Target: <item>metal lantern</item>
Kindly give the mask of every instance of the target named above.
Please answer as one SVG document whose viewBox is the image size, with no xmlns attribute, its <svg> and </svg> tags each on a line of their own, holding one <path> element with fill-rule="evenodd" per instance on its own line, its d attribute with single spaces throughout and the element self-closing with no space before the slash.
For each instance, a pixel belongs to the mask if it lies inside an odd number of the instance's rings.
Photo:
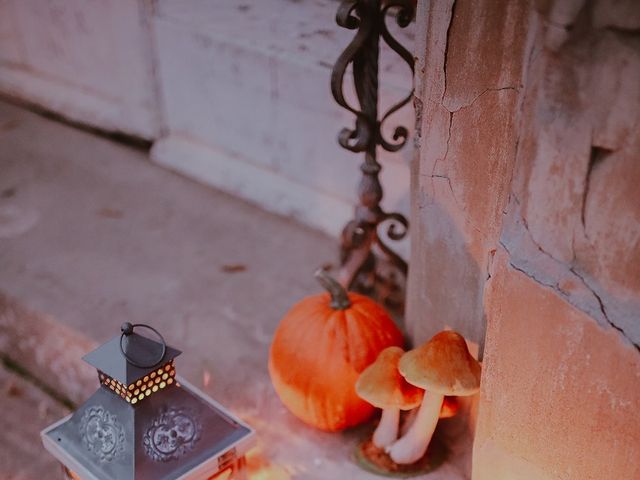
<svg viewBox="0 0 640 480">
<path fill-rule="evenodd" d="M 161 335 L 153 327 L 124 323 L 122 333 L 85 356 L 84 360 L 98 370 L 100 388 L 75 412 L 44 430 L 41 435 L 45 448 L 62 463 L 67 478 L 87 480 L 168 479 L 244 479 L 245 453 L 255 442 L 255 431 L 236 418 L 220 405 L 176 375 L 174 360 L 181 352 L 167 345 Z M 149 329 L 158 337 L 157 341 L 133 332 L 136 327 Z"/>
</svg>

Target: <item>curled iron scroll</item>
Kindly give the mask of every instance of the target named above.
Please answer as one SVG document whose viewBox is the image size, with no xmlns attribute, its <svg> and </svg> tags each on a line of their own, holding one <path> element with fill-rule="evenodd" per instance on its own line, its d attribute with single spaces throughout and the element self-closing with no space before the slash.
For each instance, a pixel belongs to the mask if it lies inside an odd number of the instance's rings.
<svg viewBox="0 0 640 480">
<path fill-rule="evenodd" d="M 363 14 L 362 9 L 358 9 L 359 4 L 358 0 L 350 0 L 342 3 L 339 8 L 336 17 L 338 25 L 351 30 L 358 28 L 358 32 L 336 61 L 331 76 L 331 90 L 334 98 L 339 105 L 356 115 L 356 125 L 354 129 L 344 128 L 340 131 L 338 138 L 339 143 L 343 148 L 355 152 L 364 151 L 375 138 L 374 131 L 375 119 L 371 119 L 362 111 L 349 104 L 344 95 L 343 82 L 347 68 L 362 51 L 366 44 L 369 37 L 374 33 L 375 25 L 371 17 Z"/>
<path fill-rule="evenodd" d="M 349 103 L 344 96 L 343 83 L 348 66 L 360 55 L 366 54 L 369 47 L 367 41 L 374 35 L 380 35 L 388 47 L 400 56 L 410 68 L 412 76 L 414 72 L 414 59 L 410 52 L 397 41 L 389 31 L 385 21 L 390 9 L 398 8 L 395 16 L 397 24 L 403 29 L 413 20 L 414 8 L 410 0 L 391 0 L 378 12 L 364 6 L 364 2 L 356 0 L 347 0 L 340 5 L 336 17 L 338 25 L 351 30 L 358 29 L 358 32 L 336 61 L 331 76 L 331 91 L 337 103 L 356 116 L 355 128 L 343 128 L 338 135 L 339 144 L 345 149 L 355 152 L 363 152 L 373 141 L 389 152 L 395 152 L 401 149 L 406 143 L 409 133 L 405 126 L 396 126 L 391 142 L 382 135 L 382 126 L 389 117 L 409 102 L 413 95 L 413 89 L 397 103 L 390 107 L 378 122 L 376 118 L 371 118 L 364 112 Z M 356 78 L 356 85 L 361 80 Z"/>
<path fill-rule="evenodd" d="M 392 8 L 396 7 L 399 9 L 396 14 L 396 23 L 402 28 L 408 26 L 414 15 L 414 9 L 412 4 L 407 0 L 395 0 L 388 2 L 382 10 L 381 35 L 386 44 L 404 60 L 410 68 L 412 77 L 415 71 L 414 59 L 411 53 L 392 36 L 387 27 L 385 20 L 388 11 Z M 401 149 L 406 143 L 409 133 L 406 127 L 402 126 L 395 127 L 393 139 L 396 143 L 389 142 L 384 137 L 382 133 L 382 126 L 387 118 L 397 111 L 409 102 L 413 96 L 414 91 L 413 87 L 408 94 L 401 100 L 387 110 L 378 124 L 378 135 L 379 143 L 386 151 L 395 152 Z"/>
<path fill-rule="evenodd" d="M 379 228 L 388 222 L 390 222 L 386 230 L 386 235 L 390 240 L 397 241 L 404 239 L 408 233 L 409 223 L 405 216 L 399 213 L 386 213 L 378 225 Z M 408 272 L 408 266 L 405 260 L 390 248 L 381 238 L 379 233 L 375 240 L 376 244 L 382 251 L 389 261 L 406 276 Z"/>
</svg>

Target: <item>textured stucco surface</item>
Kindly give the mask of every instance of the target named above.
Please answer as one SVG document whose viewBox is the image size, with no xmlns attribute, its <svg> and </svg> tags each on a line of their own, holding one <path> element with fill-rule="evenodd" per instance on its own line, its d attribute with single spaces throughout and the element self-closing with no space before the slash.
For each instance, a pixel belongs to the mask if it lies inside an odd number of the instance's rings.
<svg viewBox="0 0 640 480">
<path fill-rule="evenodd" d="M 508 253 L 501 248 L 496 256 L 493 275 L 488 284 L 485 299 L 488 321 L 488 331 L 476 441 L 474 447 L 474 480 L 533 479 L 537 480 L 568 479 L 640 478 L 640 356 L 635 348 L 613 328 L 602 328 L 588 315 L 568 303 L 551 288 L 544 286 L 510 266 Z"/>
<path fill-rule="evenodd" d="M 506 7 L 496 2 L 434 2 L 426 12 L 426 4 L 420 4 L 418 22 L 422 27 L 417 36 L 418 66 L 416 97 L 418 120 L 418 136 L 412 188 L 413 201 L 412 250 L 407 320 L 415 342 L 424 341 L 445 326 L 457 329 L 470 340 L 479 345 L 483 339 L 482 293 L 487 272 L 500 231 L 503 207 L 506 203 L 517 138 L 514 114 L 522 82 L 524 55 L 527 40 L 525 6 L 522 2 L 509 2 Z M 494 48 L 495 45 L 509 45 L 509 49 Z"/>
<path fill-rule="evenodd" d="M 505 227 L 501 241 L 511 254 L 514 266 L 525 270 L 540 282 L 553 286 L 563 298 L 586 312 L 600 324 L 617 328 L 633 343 L 640 346 L 640 191 L 637 187 L 640 176 L 640 36 L 626 31 L 597 27 L 597 12 L 589 5 L 578 5 L 573 17 L 562 20 L 572 27 L 558 39 L 557 26 L 549 27 L 557 10 L 533 14 L 535 40 L 532 44 L 526 89 L 523 93 L 518 149 Z M 606 18 L 615 18 L 615 12 L 625 13 L 612 7 Z"/>
<path fill-rule="evenodd" d="M 421 83 L 416 100 L 420 131 L 413 170 L 413 235 L 408 324 L 417 342 L 436 331 L 449 325 L 481 344 L 486 329 L 483 375 L 474 448 L 473 478 L 482 480 L 639 478 L 640 474 L 640 418 L 636 412 L 640 399 L 640 83 L 640 6 L 631 2 L 510 2 L 506 5 L 458 0 L 423 2 L 417 41 Z"/>
</svg>

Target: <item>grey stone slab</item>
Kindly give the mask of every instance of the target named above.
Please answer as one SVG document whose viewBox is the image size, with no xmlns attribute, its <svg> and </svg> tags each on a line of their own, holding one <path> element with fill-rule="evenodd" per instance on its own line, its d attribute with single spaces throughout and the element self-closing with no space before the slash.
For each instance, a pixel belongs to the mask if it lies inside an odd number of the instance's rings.
<svg viewBox="0 0 640 480">
<path fill-rule="evenodd" d="M 0 444 L 0 478 L 7 480 L 31 480 L 49 478 L 57 478 L 61 475 L 58 463 L 50 456 L 46 452 L 42 446 L 39 433 L 42 428 L 68 413 L 66 409 L 39 389 L 19 376 L 0 365 Z"/>
<path fill-rule="evenodd" d="M 83 355 L 96 347 L 96 343 L 88 339 L 83 333 L 63 324 L 52 317 L 26 308 L 0 292 L 0 351 L 45 384 L 53 388 L 68 400 L 77 404 L 83 401 L 95 390 L 97 378 L 95 369 L 80 360 Z"/>
</svg>

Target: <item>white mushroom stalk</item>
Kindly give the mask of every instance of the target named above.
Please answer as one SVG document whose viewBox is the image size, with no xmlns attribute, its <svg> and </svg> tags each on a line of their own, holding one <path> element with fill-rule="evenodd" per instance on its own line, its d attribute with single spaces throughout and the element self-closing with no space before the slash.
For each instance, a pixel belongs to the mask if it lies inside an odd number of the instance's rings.
<svg viewBox="0 0 640 480">
<path fill-rule="evenodd" d="M 439 415 L 439 420 L 447 419 L 455 416 L 460 408 L 458 397 L 445 396 Z M 403 436 L 407 433 L 414 422 L 420 409 L 417 408 L 410 411 L 406 417 L 400 428 L 399 435 Z"/>
<path fill-rule="evenodd" d="M 408 431 L 398 440 L 385 449 L 394 462 L 400 464 L 409 464 L 419 461 L 424 455 L 429 445 L 437 424 L 444 399 L 444 395 L 428 392 L 426 392 L 422 403 L 418 411 L 417 415 Z"/>
<path fill-rule="evenodd" d="M 399 427 L 400 410 L 408 410 L 417 407 L 422 402 L 423 390 L 407 383 L 398 370 L 398 363 L 404 352 L 400 347 L 392 346 L 385 349 L 378 355 L 377 359 L 360 374 L 355 386 L 357 394 L 362 398 L 376 407 L 382 409 L 381 419 L 371 439 L 376 447 L 383 449 L 397 440 Z"/>
<path fill-rule="evenodd" d="M 382 413 L 380 421 L 373 435 L 372 440 L 375 446 L 382 449 L 388 446 L 397 440 L 398 436 L 398 430 L 400 414 L 400 409 L 398 408 L 389 407 L 382 410 Z"/>
</svg>

